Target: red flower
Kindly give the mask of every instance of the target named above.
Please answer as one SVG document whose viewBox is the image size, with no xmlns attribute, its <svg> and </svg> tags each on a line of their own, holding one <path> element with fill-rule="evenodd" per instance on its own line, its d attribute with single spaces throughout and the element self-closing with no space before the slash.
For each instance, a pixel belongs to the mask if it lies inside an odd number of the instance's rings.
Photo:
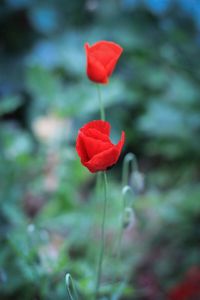
<svg viewBox="0 0 200 300">
<path fill-rule="evenodd" d="M 126 133 L 122 132 L 120 141 L 115 146 L 110 140 L 110 130 L 111 126 L 108 122 L 100 120 L 95 120 L 97 121 L 92 121 L 84 125 L 79 131 L 76 143 L 76 149 L 79 156 L 83 165 L 88 168 L 90 172 L 94 173 L 96 172 L 105 170 L 110 167 L 116 163 L 120 155 L 125 139 L 125 134 Z"/>
<path fill-rule="evenodd" d="M 121 54 L 123 50 L 119 45 L 113 42 L 104 41 L 100 41 L 91 46 L 87 43 L 85 45 L 87 61 L 87 75 L 91 81 L 95 81 L 94 82 L 103 84 L 108 82 L 108 77 L 110 77 Z"/>
<path fill-rule="evenodd" d="M 184 280 L 180 283 L 174 287 L 172 289 L 169 294 L 168 300 L 189 300 L 196 299 L 194 300 L 200 299 L 200 268 L 198 267 L 192 267 L 187 273 Z"/>
</svg>

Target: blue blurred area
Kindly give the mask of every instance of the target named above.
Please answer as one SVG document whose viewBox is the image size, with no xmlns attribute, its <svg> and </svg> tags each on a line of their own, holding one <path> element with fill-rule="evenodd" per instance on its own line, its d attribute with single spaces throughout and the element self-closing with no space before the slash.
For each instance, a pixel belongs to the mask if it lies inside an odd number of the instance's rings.
<svg viewBox="0 0 200 300">
<path fill-rule="evenodd" d="M 160 0 L 146 0 L 144 1 L 147 7 L 153 11 L 153 12 L 158 14 L 163 13 L 168 9 L 171 3 L 171 0 L 164 0 L 158 1 Z"/>
<path fill-rule="evenodd" d="M 137 0 L 122 0 L 124 7 L 133 9 L 134 8 L 138 6 L 144 5 L 148 9 L 149 9 L 154 13 L 159 15 L 165 13 L 171 8 L 179 9 L 183 11 L 189 15 L 193 18 L 195 22 L 197 27 L 199 28 L 200 10 L 200 1 L 198 0 L 147 0 L 141 0 L 143 1 Z"/>
<path fill-rule="evenodd" d="M 30 19 L 32 23 L 35 28 L 43 33 L 47 33 L 46 34 L 54 32 L 59 28 L 60 24 L 59 16 L 54 8 L 49 6 L 50 5 L 46 5 L 46 7 L 44 6 L 37 7 L 33 10 L 32 10 L 30 15 Z"/>
</svg>

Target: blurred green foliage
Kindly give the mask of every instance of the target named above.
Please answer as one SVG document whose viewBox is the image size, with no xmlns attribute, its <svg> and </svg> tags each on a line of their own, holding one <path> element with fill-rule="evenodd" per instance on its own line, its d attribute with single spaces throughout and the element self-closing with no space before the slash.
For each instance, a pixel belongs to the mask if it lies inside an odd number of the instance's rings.
<svg viewBox="0 0 200 300">
<path fill-rule="evenodd" d="M 136 216 L 136 225 L 125 230 L 122 253 L 123 262 L 116 263 L 116 239 L 119 228 L 121 207 L 121 191 L 119 182 L 121 162 L 109 174 L 109 208 L 107 226 L 107 255 L 105 260 L 102 293 L 101 299 L 165 299 L 168 289 L 180 279 L 185 271 L 192 265 L 200 265 L 199 244 L 199 205 L 200 191 L 198 186 L 200 158 L 200 112 L 199 7 L 198 1 L 179 1 L 89 0 L 63 1 L 3 0 L 0 5 L 0 118 L 0 290 L 0 299 L 66 299 L 65 274 L 69 271 L 75 280 L 82 299 L 92 299 L 95 282 L 96 261 L 99 245 L 99 228 L 102 205 L 100 192 L 95 190 L 96 177 L 90 174 L 80 164 L 74 149 L 74 144 L 78 128 L 85 122 L 99 117 L 96 87 L 85 76 L 84 42 L 93 43 L 101 39 L 112 40 L 123 46 L 124 52 L 108 85 L 102 87 L 107 119 L 112 123 L 112 141 L 117 140 L 123 128 L 126 132 L 125 152 L 132 151 L 138 156 L 139 165 L 146 178 L 146 188 L 135 192 L 132 196 L 135 200 L 132 205 Z M 113 273 L 122 284 L 114 289 L 112 284 Z M 153 279 L 156 286 L 153 296 L 147 293 Z M 151 283 L 144 286 L 145 278 Z M 128 278 L 129 285 L 123 281 Z"/>
</svg>

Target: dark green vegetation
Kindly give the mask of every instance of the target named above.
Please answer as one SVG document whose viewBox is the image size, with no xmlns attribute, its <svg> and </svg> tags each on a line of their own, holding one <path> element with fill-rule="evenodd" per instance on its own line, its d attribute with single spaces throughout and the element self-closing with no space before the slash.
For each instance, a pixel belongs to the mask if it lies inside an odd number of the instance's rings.
<svg viewBox="0 0 200 300">
<path fill-rule="evenodd" d="M 102 199 L 95 187 L 96 177 L 81 166 L 73 147 L 79 126 L 92 119 L 98 118 L 97 88 L 85 76 L 85 56 L 83 46 L 85 42 L 93 43 L 102 39 L 113 40 L 123 46 L 124 52 L 108 85 L 101 87 L 107 116 L 113 127 L 112 136 L 114 141 L 118 139 L 122 128 L 126 131 L 127 140 L 123 155 L 131 151 L 136 154 L 141 171 L 145 174 L 145 188 L 134 194 L 135 227 L 127 229 L 124 236 L 122 263 L 115 261 L 116 247 L 115 242 L 118 228 L 121 203 L 120 184 L 122 160 L 109 173 L 109 208 L 107 226 L 107 257 L 105 261 L 102 294 L 106 295 L 103 299 L 112 293 L 113 299 L 166 299 L 166 293 L 184 274 L 190 267 L 200 265 L 200 184 L 200 61 L 199 57 L 200 39 L 198 25 L 195 21 L 195 8 L 192 15 L 176 0 L 163 11 L 155 11 L 144 5 L 134 6 L 132 1 L 103 1 L 87 0 L 66 1 L 3 0 L 0 5 L 0 149 L 0 299 L 31 300 L 57 300 L 66 299 L 65 275 L 68 271 L 76 280 L 82 299 L 92 299 L 99 243 L 99 225 L 101 217 Z M 122 282 L 129 275 L 130 286 L 123 289 L 124 297 L 112 289 L 112 277 Z"/>
</svg>

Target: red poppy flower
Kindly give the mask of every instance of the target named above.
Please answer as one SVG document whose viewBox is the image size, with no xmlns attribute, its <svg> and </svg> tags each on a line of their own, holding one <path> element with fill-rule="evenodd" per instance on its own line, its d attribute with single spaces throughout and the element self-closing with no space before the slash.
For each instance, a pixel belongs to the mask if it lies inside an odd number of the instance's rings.
<svg viewBox="0 0 200 300">
<path fill-rule="evenodd" d="M 100 41 L 91 46 L 87 43 L 85 45 L 87 61 L 87 75 L 91 81 L 95 81 L 94 82 L 103 84 L 108 82 L 108 79 L 111 75 L 120 56 L 123 50 L 119 45 L 113 42 L 104 41 Z"/>
<path fill-rule="evenodd" d="M 125 139 L 125 134 L 126 133 L 122 132 L 120 141 L 115 146 L 110 140 L 110 130 L 111 126 L 108 122 L 100 120 L 96 120 L 88 123 L 82 127 L 79 131 L 76 143 L 76 149 L 79 156 L 83 165 L 88 168 L 90 172 L 94 173 L 96 172 L 105 170 L 110 167 L 116 163 L 120 155 Z"/>
</svg>

